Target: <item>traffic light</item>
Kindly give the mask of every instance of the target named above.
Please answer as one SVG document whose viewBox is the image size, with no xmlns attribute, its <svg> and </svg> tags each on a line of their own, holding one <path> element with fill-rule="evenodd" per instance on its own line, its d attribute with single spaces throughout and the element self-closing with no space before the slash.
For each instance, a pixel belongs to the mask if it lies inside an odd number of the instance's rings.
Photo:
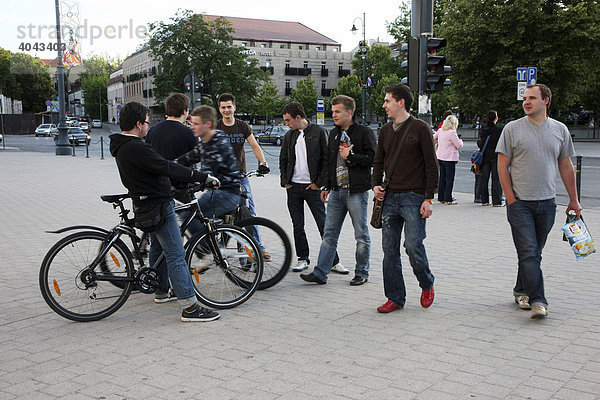
<svg viewBox="0 0 600 400">
<path fill-rule="evenodd" d="M 447 59 L 443 56 L 439 56 L 435 55 L 438 50 L 446 46 L 446 39 L 442 38 L 427 38 L 426 59 L 426 73 L 425 84 L 423 89 L 427 92 L 438 92 L 442 91 L 445 85 L 449 85 L 451 81 L 446 79 L 446 74 L 450 72 L 451 68 L 445 65 Z"/>
<path fill-rule="evenodd" d="M 407 77 L 402 79 L 401 83 L 409 86 L 412 91 L 418 91 L 419 87 L 419 43 L 418 39 L 411 39 L 406 43 L 402 44 L 401 50 L 405 55 L 405 60 L 401 63 L 401 67 L 406 69 L 407 73 Z"/>
</svg>

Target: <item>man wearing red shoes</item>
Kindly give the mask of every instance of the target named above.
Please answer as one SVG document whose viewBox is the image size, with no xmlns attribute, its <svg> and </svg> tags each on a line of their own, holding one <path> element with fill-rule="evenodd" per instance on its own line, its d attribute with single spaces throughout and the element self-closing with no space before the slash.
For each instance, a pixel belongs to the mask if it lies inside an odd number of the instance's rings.
<svg viewBox="0 0 600 400">
<path fill-rule="evenodd" d="M 404 229 L 404 246 L 409 257 L 410 264 L 422 290 L 420 302 L 422 307 L 428 308 L 434 301 L 434 277 L 430 270 L 423 241 L 426 236 L 425 223 L 432 213 L 432 201 L 438 182 L 438 170 L 432 132 L 428 124 L 411 116 L 410 109 L 414 99 L 409 87 L 405 85 L 391 85 L 385 88 L 386 93 L 383 107 L 391 121 L 382 126 L 373 165 L 372 187 L 376 198 L 383 201 L 382 234 L 384 291 L 388 301 L 377 309 L 380 313 L 387 313 L 403 308 L 406 300 L 406 290 L 403 277 L 400 254 L 401 234 Z M 386 188 L 382 187 L 385 172 L 387 183 Z M 400 145 L 400 153 L 396 158 L 396 152 Z"/>
</svg>

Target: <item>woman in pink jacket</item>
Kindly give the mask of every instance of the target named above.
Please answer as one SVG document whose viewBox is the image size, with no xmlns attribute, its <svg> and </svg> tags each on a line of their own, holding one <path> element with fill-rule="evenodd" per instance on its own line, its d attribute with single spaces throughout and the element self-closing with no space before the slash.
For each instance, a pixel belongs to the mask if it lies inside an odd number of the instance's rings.
<svg viewBox="0 0 600 400">
<path fill-rule="evenodd" d="M 436 153 L 439 165 L 440 172 L 438 190 L 438 201 L 443 204 L 449 205 L 458 204 L 453 200 L 452 193 L 455 175 L 455 168 L 459 158 L 459 149 L 463 147 L 463 142 L 458 136 L 456 130 L 458 126 L 458 120 L 454 115 L 450 115 L 444 121 L 442 126 L 433 136 L 434 140 L 437 140 L 438 144 Z"/>
</svg>

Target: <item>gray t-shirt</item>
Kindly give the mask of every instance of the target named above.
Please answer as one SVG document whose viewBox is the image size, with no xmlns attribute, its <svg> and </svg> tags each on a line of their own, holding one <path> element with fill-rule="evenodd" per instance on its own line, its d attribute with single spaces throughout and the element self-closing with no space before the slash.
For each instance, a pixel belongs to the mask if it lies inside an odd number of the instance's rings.
<svg viewBox="0 0 600 400">
<path fill-rule="evenodd" d="M 532 122 L 526 116 L 517 120 L 508 123 L 504 128 L 496 149 L 496 153 L 502 153 L 510 159 L 509 167 L 513 189 L 516 197 L 521 200 L 544 200 L 554 198 L 556 194 L 555 182 L 558 171 L 558 159 L 568 158 L 575 154 L 571 136 L 566 126 L 562 123 L 551 118 L 547 119 L 543 124 L 539 126 Z"/>
</svg>

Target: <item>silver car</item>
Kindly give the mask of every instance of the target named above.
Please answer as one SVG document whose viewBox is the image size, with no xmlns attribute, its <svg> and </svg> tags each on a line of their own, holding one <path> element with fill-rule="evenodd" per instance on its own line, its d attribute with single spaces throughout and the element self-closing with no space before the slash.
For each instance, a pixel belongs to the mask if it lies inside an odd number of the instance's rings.
<svg viewBox="0 0 600 400">
<path fill-rule="evenodd" d="M 81 143 L 81 144 L 85 144 L 89 145 L 91 140 L 90 135 L 84 132 L 81 128 L 77 127 L 69 127 L 67 132 L 67 136 L 69 141 L 69 143 L 77 145 Z M 55 142 L 58 141 L 58 132 L 54 138 Z"/>
<path fill-rule="evenodd" d="M 35 133 L 35 137 L 42 136 L 53 136 L 58 133 L 57 126 L 53 124 L 41 124 L 36 128 Z"/>
</svg>

